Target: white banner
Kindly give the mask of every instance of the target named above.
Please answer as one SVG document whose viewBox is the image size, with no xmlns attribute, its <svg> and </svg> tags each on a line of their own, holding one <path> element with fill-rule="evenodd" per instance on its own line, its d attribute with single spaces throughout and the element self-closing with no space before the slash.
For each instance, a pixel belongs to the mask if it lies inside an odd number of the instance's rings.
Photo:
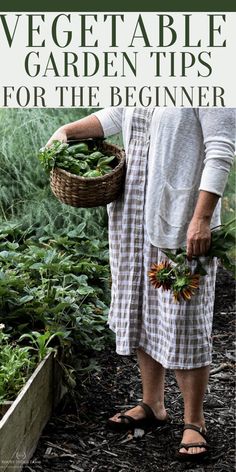
<svg viewBox="0 0 236 472">
<path fill-rule="evenodd" d="M 236 107 L 236 92 L 234 71 L 236 35 L 236 12 L 174 12 L 158 13 L 150 12 L 96 13 L 56 12 L 20 13 L 0 13 L 0 56 L 1 66 L 0 83 L 0 107 L 49 107 L 53 108 L 66 107 L 142 106 L 161 107 L 165 106 L 190 107 Z"/>
</svg>

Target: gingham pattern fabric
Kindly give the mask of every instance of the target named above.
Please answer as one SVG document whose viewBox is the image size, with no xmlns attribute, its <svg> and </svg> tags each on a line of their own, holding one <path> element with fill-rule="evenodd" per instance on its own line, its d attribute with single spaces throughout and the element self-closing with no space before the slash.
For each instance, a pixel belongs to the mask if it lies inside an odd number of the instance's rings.
<svg viewBox="0 0 236 472">
<path fill-rule="evenodd" d="M 201 278 L 201 285 L 194 297 L 189 301 L 174 302 L 172 293 L 157 289 L 152 286 L 148 278 L 148 271 L 152 263 L 166 259 L 160 249 L 151 245 L 147 237 L 145 219 L 145 198 L 148 167 L 149 130 L 153 109 L 136 108 L 133 115 L 131 139 L 126 153 L 127 165 L 125 188 L 123 195 L 117 200 L 108 205 L 110 262 L 112 277 L 112 297 L 109 314 L 109 326 L 116 334 L 116 349 L 118 354 L 125 355 L 133 354 L 139 346 L 154 359 L 160 363 L 166 368 L 177 369 L 189 369 L 208 365 L 211 361 L 211 334 L 214 299 L 214 292 L 216 269 L 216 260 L 205 262 L 208 275 Z M 192 262 L 188 264 L 193 268 L 196 262 Z"/>
</svg>

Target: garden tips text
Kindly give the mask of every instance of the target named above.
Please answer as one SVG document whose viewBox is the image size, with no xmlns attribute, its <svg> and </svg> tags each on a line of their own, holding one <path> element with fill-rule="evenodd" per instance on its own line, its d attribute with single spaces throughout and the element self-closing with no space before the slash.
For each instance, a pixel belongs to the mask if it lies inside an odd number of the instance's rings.
<svg viewBox="0 0 236 472">
<path fill-rule="evenodd" d="M 236 106 L 236 94 L 231 66 L 234 54 L 235 34 L 234 24 L 236 13 L 209 13 L 205 12 L 179 13 L 164 13 L 144 12 L 140 14 L 135 12 L 115 13 L 27 13 L 4 13 L 0 15 L 0 56 L 3 67 L 0 82 L 0 107 L 18 108 L 33 107 L 93 107 L 116 106 L 167 107 L 171 106 L 186 107 L 215 107 Z"/>
</svg>

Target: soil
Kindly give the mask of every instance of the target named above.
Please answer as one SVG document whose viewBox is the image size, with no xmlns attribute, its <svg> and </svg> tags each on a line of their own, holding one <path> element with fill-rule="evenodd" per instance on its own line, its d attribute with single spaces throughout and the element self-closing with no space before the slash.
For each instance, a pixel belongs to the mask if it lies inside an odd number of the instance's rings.
<svg viewBox="0 0 236 472">
<path fill-rule="evenodd" d="M 214 348 L 210 379 L 204 405 L 208 436 L 211 447 L 211 457 L 202 464 L 180 463 L 176 460 L 175 453 L 181 438 L 182 428 L 183 403 L 172 371 L 167 371 L 166 384 L 166 404 L 171 420 L 168 425 L 146 433 L 139 438 L 130 433 L 116 433 L 108 431 L 106 427 L 106 420 L 116 412 L 135 405 L 141 398 L 141 381 L 135 357 L 118 356 L 112 348 L 98 354 L 97 359 L 100 366 L 100 371 L 87 375 L 82 381 L 79 377 L 77 389 L 73 399 L 67 396 L 44 430 L 35 453 L 29 464 L 24 467 L 23 472 L 96 472 L 100 471 L 123 472 L 187 471 L 210 472 L 230 472 L 235 470 L 234 377 L 235 351 L 234 346 L 235 342 L 234 317 L 235 286 L 231 276 L 220 267 L 217 279 L 213 339 Z"/>
</svg>

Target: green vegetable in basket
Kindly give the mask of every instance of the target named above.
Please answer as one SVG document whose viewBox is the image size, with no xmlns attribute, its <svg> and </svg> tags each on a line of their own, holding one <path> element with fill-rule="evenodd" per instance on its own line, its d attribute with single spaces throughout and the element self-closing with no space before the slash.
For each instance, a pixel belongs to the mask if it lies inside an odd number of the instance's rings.
<svg viewBox="0 0 236 472">
<path fill-rule="evenodd" d="M 57 167 L 67 170 L 72 173 L 78 175 L 83 175 L 83 173 L 88 171 L 91 169 L 86 161 L 78 161 L 72 157 L 67 155 L 63 161 L 58 161 L 57 163 Z"/>
<path fill-rule="evenodd" d="M 115 156 L 104 156 L 100 158 L 98 162 L 98 166 L 100 166 L 98 167 L 106 165 L 113 161 L 115 158 Z"/>
<path fill-rule="evenodd" d="M 54 168 L 57 161 L 60 158 L 64 159 L 68 154 L 68 144 L 64 143 L 62 143 L 59 141 L 54 141 L 51 147 L 44 147 L 39 150 L 39 154 L 38 156 L 41 163 L 46 171 L 50 171 L 53 167 Z"/>
<path fill-rule="evenodd" d="M 103 157 L 105 156 L 99 151 L 97 151 L 92 153 L 88 156 L 87 156 L 89 163 L 93 164 L 97 164 L 98 160 Z"/>
<path fill-rule="evenodd" d="M 98 150 L 94 152 L 94 147 L 90 152 L 88 145 L 82 142 L 73 146 L 69 146 L 68 143 L 62 143 L 59 141 L 54 141 L 50 147 L 45 147 L 39 150 L 39 159 L 46 170 L 49 171 L 56 167 L 63 169 L 73 174 L 90 178 L 99 177 L 111 172 L 113 169 L 110 164 L 115 158 L 115 156 L 107 156 Z"/>
<path fill-rule="evenodd" d="M 99 151 L 94 151 L 96 152 L 92 152 L 89 156 L 89 159 L 95 160 L 100 158 L 105 156 L 104 155 L 103 153 Z"/>
<path fill-rule="evenodd" d="M 103 165 L 105 166 L 100 166 L 99 169 L 102 175 L 104 175 L 108 173 L 112 172 L 113 169 L 109 166 L 107 165 Z"/>
<path fill-rule="evenodd" d="M 78 165 L 81 163 L 75 159 L 71 156 L 67 155 L 68 156 L 58 156 L 57 160 L 56 161 L 56 166 L 62 168 L 63 168 L 64 165 L 67 168 L 74 165 Z"/>
<path fill-rule="evenodd" d="M 63 154 L 64 152 L 68 150 L 69 152 L 69 145 L 66 143 L 61 143 L 61 141 L 59 145 L 57 142 L 54 150 L 55 155 Z"/>
<path fill-rule="evenodd" d="M 81 143 L 70 146 L 68 150 L 71 155 L 74 155 L 80 153 L 87 154 L 89 153 L 89 149 L 87 144 L 82 142 Z"/>
<path fill-rule="evenodd" d="M 102 175 L 104 175 L 111 172 L 114 169 L 108 164 L 111 162 L 115 159 L 115 156 L 102 156 L 104 157 L 100 158 L 97 164 L 97 170 L 99 170 L 100 171 Z"/>
<path fill-rule="evenodd" d="M 89 178 L 99 177 L 103 175 L 102 174 L 99 170 L 94 169 L 96 170 L 91 170 L 85 173 L 83 176 Z"/>
<path fill-rule="evenodd" d="M 85 172 L 90 171 L 90 167 L 86 161 L 79 161 L 77 164 L 77 165 L 80 170 L 80 171 Z"/>
<path fill-rule="evenodd" d="M 81 153 L 76 153 L 78 154 L 73 154 L 72 158 L 73 157 L 75 159 L 80 160 L 84 160 L 82 161 L 88 160 L 89 156 L 85 154 Z"/>
</svg>

